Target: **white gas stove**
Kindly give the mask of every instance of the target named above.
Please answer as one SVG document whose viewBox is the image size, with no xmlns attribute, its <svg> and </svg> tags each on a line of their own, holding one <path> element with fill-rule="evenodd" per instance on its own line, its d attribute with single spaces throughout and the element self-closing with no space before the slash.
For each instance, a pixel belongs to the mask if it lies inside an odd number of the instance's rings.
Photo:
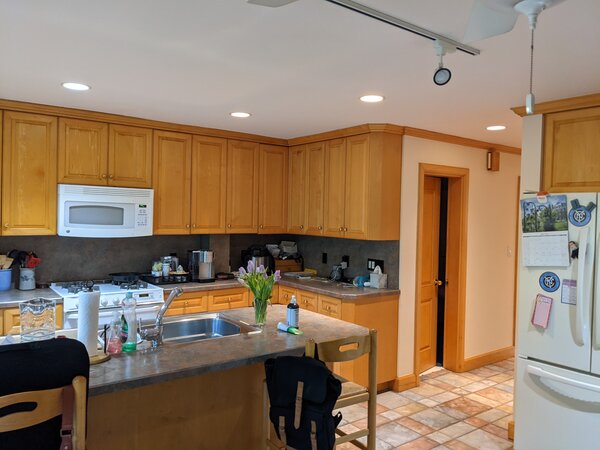
<svg viewBox="0 0 600 450">
<path fill-rule="evenodd" d="M 107 280 L 95 281 L 93 289 L 100 292 L 99 323 L 100 328 L 110 323 L 116 313 L 120 315 L 123 300 L 128 292 L 132 292 L 136 302 L 136 317 L 144 321 L 151 321 L 155 319 L 160 308 L 164 302 L 163 289 L 154 285 L 141 281 L 137 281 L 132 283 L 114 284 Z M 62 283 L 52 283 L 50 288 L 63 298 L 64 314 L 64 329 L 77 328 L 79 292 L 84 288 L 86 282 L 77 281 Z"/>
</svg>

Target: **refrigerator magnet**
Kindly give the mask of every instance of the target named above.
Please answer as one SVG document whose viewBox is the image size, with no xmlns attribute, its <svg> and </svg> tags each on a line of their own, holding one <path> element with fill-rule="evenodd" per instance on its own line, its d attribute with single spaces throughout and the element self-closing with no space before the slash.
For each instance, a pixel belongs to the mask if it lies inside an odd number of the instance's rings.
<svg viewBox="0 0 600 450">
<path fill-rule="evenodd" d="M 590 222 L 591 218 L 591 212 L 597 207 L 593 202 L 589 202 L 587 206 L 580 205 L 579 201 L 576 198 L 570 201 L 572 209 L 569 212 L 569 222 L 573 225 L 579 227 L 585 226 Z"/>
<path fill-rule="evenodd" d="M 531 321 L 532 324 L 545 330 L 548 326 L 553 299 L 540 294 L 536 296 L 534 309 Z"/>
<path fill-rule="evenodd" d="M 539 278 L 539 284 L 542 289 L 547 292 L 555 292 L 560 286 L 560 278 L 553 272 L 548 271 L 541 274 Z"/>
</svg>

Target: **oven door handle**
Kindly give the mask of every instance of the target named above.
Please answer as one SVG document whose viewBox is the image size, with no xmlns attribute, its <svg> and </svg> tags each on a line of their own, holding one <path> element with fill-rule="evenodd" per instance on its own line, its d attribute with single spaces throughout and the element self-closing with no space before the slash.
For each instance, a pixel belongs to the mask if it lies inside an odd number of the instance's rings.
<svg viewBox="0 0 600 450">
<path fill-rule="evenodd" d="M 136 307 L 136 313 L 138 314 L 148 312 L 158 312 L 162 303 L 158 302 L 155 304 L 146 304 L 140 307 Z M 119 311 L 123 308 L 120 307 L 103 308 L 99 313 L 99 317 L 105 317 L 113 315 L 115 311 Z M 79 314 L 77 310 L 71 311 L 64 311 L 65 318 L 74 319 L 78 319 Z"/>
</svg>

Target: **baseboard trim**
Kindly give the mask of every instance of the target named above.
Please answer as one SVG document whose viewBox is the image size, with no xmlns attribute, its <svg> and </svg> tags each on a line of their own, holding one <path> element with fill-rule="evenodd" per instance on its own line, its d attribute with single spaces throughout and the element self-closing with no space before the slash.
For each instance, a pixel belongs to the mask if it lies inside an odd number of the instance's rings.
<svg viewBox="0 0 600 450">
<path fill-rule="evenodd" d="M 393 389 L 394 384 L 395 380 L 390 380 L 390 381 L 379 383 L 377 385 L 377 391 L 378 393 L 390 390 L 391 389 Z"/>
<path fill-rule="evenodd" d="M 414 374 L 410 374 L 398 377 L 394 380 L 393 387 L 393 392 L 399 392 L 407 390 L 417 386 L 418 382 L 417 376 Z"/>
<path fill-rule="evenodd" d="M 500 349 L 465 359 L 460 372 L 464 372 L 476 369 L 482 367 L 486 365 L 495 363 L 514 356 L 514 346 L 504 348 Z"/>
</svg>

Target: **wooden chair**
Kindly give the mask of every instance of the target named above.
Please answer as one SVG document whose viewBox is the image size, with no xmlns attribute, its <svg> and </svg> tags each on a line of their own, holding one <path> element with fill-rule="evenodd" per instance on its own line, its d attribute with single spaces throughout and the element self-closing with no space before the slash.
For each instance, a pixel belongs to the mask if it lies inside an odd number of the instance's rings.
<svg viewBox="0 0 600 450">
<path fill-rule="evenodd" d="M 15 393 L 0 397 L 0 409 L 19 404 L 34 403 L 35 407 L 31 410 L 16 412 L 0 417 L 0 433 L 12 431 L 30 427 L 47 421 L 57 416 L 62 415 L 65 409 L 64 405 L 65 391 L 71 386 L 73 390 L 72 405 L 66 409 L 72 409 L 72 420 L 67 419 L 72 425 L 73 450 L 85 450 L 86 403 L 87 389 L 87 379 L 82 376 L 76 376 L 70 386 L 59 388 Z"/>
<path fill-rule="evenodd" d="M 376 375 L 377 357 L 377 330 L 370 330 L 368 335 L 350 337 L 328 342 L 318 343 L 311 339 L 307 341 L 305 351 L 306 356 L 315 358 L 315 349 L 319 359 L 327 363 L 345 362 L 354 360 L 368 353 L 368 383 L 367 387 L 345 380 L 338 376 L 342 381 L 342 392 L 335 405 L 335 409 L 338 409 L 367 401 L 367 428 L 347 434 L 337 428 L 336 446 L 349 441 L 361 449 L 370 450 L 376 450 L 376 423 L 377 379 Z M 267 418 L 265 424 L 265 431 L 267 448 L 278 449 L 286 448 L 277 438 L 271 424 Z M 264 392 L 265 416 L 268 417 L 268 395 L 265 387 Z M 367 445 L 362 444 L 358 439 L 367 435 Z"/>
</svg>

